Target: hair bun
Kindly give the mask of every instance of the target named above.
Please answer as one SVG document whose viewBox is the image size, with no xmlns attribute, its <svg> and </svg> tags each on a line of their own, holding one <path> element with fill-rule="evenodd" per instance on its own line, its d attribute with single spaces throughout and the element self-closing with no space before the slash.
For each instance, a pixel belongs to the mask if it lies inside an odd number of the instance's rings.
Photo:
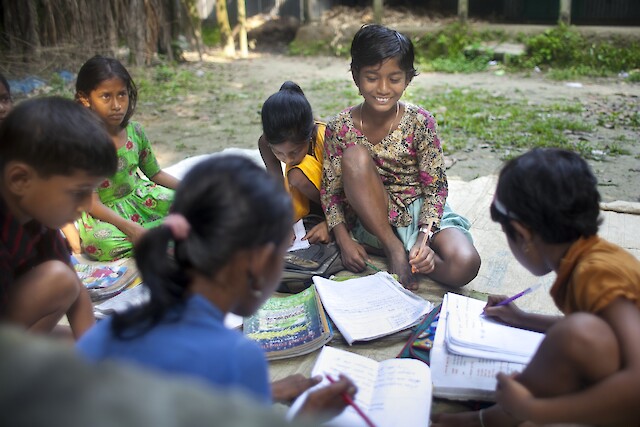
<svg viewBox="0 0 640 427">
<path fill-rule="evenodd" d="M 299 85 L 292 81 L 285 81 L 281 86 L 279 90 L 282 91 L 289 91 L 298 93 L 304 95 L 303 91 Z"/>
</svg>

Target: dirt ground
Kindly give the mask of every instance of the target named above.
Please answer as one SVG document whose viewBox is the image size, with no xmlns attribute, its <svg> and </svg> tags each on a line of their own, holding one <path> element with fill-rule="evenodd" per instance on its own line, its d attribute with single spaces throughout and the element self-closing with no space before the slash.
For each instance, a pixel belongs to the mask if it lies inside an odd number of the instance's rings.
<svg viewBox="0 0 640 427">
<path fill-rule="evenodd" d="M 357 94 L 352 84 L 347 59 L 331 57 L 292 57 L 278 54 L 254 53 L 247 59 L 229 61 L 212 53 L 204 56 L 204 62 L 190 62 L 179 67 L 192 71 L 194 76 L 219 75 L 221 83 L 213 90 L 205 90 L 180 96 L 161 106 L 145 102 L 144 93 L 140 94 L 137 113 L 134 119 L 140 121 L 146 128 L 161 164 L 166 166 L 190 156 L 221 151 L 228 147 L 257 149 L 257 140 L 261 133 L 259 112 L 263 101 L 286 80 L 296 81 L 304 90 L 314 109 L 316 116 L 325 119 L 357 101 Z M 427 89 L 444 86 L 460 88 L 482 89 L 497 95 L 520 98 L 535 104 L 581 103 L 584 108 L 583 119 L 595 124 L 599 111 L 609 111 L 618 116 L 638 113 L 640 109 L 640 84 L 629 83 L 620 78 L 606 79 L 583 79 L 573 82 L 553 81 L 535 73 L 530 76 L 505 74 L 501 75 L 488 71 L 483 73 L 462 74 L 422 73 L 412 81 L 412 86 Z M 613 141 L 620 134 L 632 142 L 624 146 L 631 154 L 611 156 L 594 153 L 598 160 L 590 160 L 599 181 L 603 201 L 622 200 L 640 202 L 640 147 L 638 130 L 609 123 L 594 126 L 595 131 L 573 136 L 581 140 L 593 142 Z M 491 151 L 487 144 L 471 144 L 463 151 L 448 154 L 455 163 L 448 171 L 449 177 L 465 180 L 496 173 L 502 164 L 500 158 L 504 153 Z M 340 89 L 339 93 L 325 89 L 328 82 Z M 423 105 L 434 112 L 439 106 Z"/>
</svg>

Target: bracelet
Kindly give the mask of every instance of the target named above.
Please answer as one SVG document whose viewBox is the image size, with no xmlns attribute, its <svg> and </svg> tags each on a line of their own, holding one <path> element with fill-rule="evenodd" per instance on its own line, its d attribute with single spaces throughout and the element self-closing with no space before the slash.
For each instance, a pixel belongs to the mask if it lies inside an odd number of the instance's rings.
<svg viewBox="0 0 640 427">
<path fill-rule="evenodd" d="M 426 226 L 425 228 L 424 226 L 420 228 L 419 231 L 425 234 L 427 234 L 427 239 L 430 241 L 432 238 L 434 234 L 432 230 L 429 230 Z"/>
<path fill-rule="evenodd" d="M 481 427 L 485 427 L 484 421 L 483 418 L 483 413 L 484 409 L 480 409 L 479 413 L 478 411 L 480 424 Z"/>
</svg>

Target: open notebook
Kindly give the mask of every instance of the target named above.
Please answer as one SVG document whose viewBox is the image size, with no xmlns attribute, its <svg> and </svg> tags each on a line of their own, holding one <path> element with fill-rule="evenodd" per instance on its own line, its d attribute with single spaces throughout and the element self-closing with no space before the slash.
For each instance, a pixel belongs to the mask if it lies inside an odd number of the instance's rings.
<svg viewBox="0 0 640 427">
<path fill-rule="evenodd" d="M 483 317 L 481 313 L 485 302 L 454 294 L 448 293 L 444 297 L 431 353 L 431 366 L 434 388 L 434 396 L 458 400 L 478 400 L 493 401 L 496 387 L 496 374 L 500 372 L 509 373 L 523 370 L 543 338 L 543 334 L 536 333 L 503 325 Z"/>
<path fill-rule="evenodd" d="M 358 388 L 354 401 L 377 427 L 416 426 L 429 426 L 432 397 L 431 376 L 429 366 L 417 360 L 411 359 L 391 359 L 378 362 L 372 359 L 347 351 L 331 347 L 325 346 L 320 353 L 312 371 L 312 376 L 323 375 L 323 382 L 316 386 L 312 390 L 329 384 L 326 375 L 336 378 L 341 373 L 349 377 Z M 338 416 L 325 424 L 332 426 L 366 426 L 365 421 L 350 405 Z M 308 393 L 305 393 L 294 402 L 288 414 L 289 419 L 300 409 Z"/>
</svg>

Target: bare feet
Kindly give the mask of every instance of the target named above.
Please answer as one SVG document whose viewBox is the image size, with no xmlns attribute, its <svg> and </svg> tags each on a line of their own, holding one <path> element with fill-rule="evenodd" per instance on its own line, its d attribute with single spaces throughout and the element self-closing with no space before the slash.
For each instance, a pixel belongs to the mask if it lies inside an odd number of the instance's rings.
<svg viewBox="0 0 640 427">
<path fill-rule="evenodd" d="M 390 273 L 395 273 L 398 277 L 399 281 L 405 288 L 413 291 L 418 289 L 418 283 L 412 273 L 404 247 L 400 244 L 400 249 L 386 253 L 387 258 L 389 262 L 389 267 Z"/>
</svg>

